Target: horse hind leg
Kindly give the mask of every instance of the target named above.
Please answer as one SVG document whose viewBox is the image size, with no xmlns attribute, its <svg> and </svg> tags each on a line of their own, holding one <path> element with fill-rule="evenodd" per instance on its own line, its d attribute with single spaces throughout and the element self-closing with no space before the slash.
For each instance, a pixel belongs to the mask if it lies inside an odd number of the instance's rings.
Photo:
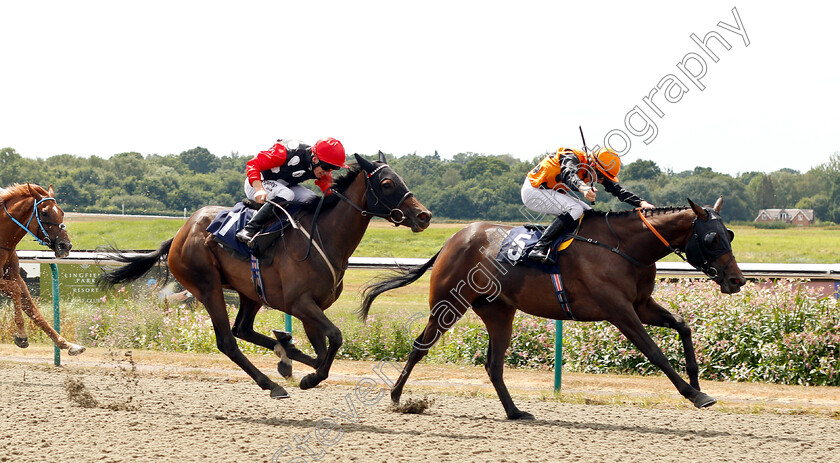
<svg viewBox="0 0 840 463">
<path fill-rule="evenodd" d="M 408 356 L 401 375 L 394 384 L 391 391 L 391 398 L 394 405 L 399 403 L 404 387 L 413 368 L 428 352 L 431 348 L 442 336 L 451 327 L 462 317 L 466 310 L 465 308 L 456 307 L 444 300 L 433 305 L 428 321 L 422 333 L 414 340 L 412 349 Z"/>
<path fill-rule="evenodd" d="M 211 319 L 216 337 L 217 343 L 217 348 L 235 363 L 244 371 L 264 390 L 270 390 L 270 398 L 288 398 L 289 394 L 283 387 L 274 382 L 253 365 L 250 361 L 240 350 L 231 329 L 222 291 L 220 286 L 214 290 L 212 288 L 206 291 L 198 291 L 198 288 L 189 287 L 185 285 L 198 299 L 205 307 Z"/>
<path fill-rule="evenodd" d="M 59 349 L 67 349 L 69 355 L 74 356 L 82 353 L 87 349 L 83 346 L 69 342 L 63 337 L 46 321 L 32 301 L 31 297 L 23 279 L 18 276 L 16 279 L 10 280 L 4 279 L 0 280 L 0 291 L 9 295 L 13 302 L 15 313 L 15 322 L 19 333 L 15 337 L 15 344 L 22 348 L 28 347 L 29 343 L 26 335 L 25 326 L 22 315 L 19 315 L 22 310 L 33 322 L 39 328 L 46 333 Z"/>
<path fill-rule="evenodd" d="M 14 317 L 16 328 L 16 332 L 14 336 L 14 344 L 21 348 L 25 348 L 29 347 L 29 343 L 22 311 L 20 297 L 12 300 L 13 303 Z"/>
<path fill-rule="evenodd" d="M 274 352 L 281 359 L 278 363 L 277 370 L 283 377 L 289 379 L 292 375 L 292 368 L 291 361 L 287 355 L 285 346 L 289 345 L 291 341 L 290 335 L 287 341 L 284 337 L 276 335 L 278 333 L 275 329 L 276 340 L 254 331 L 253 326 L 255 318 L 261 307 L 260 303 L 246 297 L 240 293 L 240 306 L 234 323 L 232 329 L 232 333 L 235 337 L 265 348 Z"/>
<path fill-rule="evenodd" d="M 504 407 L 508 419 L 515 420 L 533 420 L 534 416 L 517 408 L 503 380 L 503 375 L 506 351 L 510 345 L 513 325 L 516 309 L 497 299 L 497 300 L 480 304 L 476 303 L 474 310 L 483 321 L 488 331 L 489 341 L 485 369 Z"/>
</svg>

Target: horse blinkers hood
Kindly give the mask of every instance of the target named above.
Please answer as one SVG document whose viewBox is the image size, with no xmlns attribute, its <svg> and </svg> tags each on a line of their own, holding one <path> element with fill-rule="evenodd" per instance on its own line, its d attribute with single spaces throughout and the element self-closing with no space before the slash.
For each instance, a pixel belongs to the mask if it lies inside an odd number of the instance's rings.
<svg viewBox="0 0 840 463">
<path fill-rule="evenodd" d="M 724 226 L 720 216 L 714 209 L 702 208 L 708 214 L 705 219 L 699 216 L 693 220 L 694 231 L 687 242 L 685 250 L 687 262 L 716 281 L 723 276 L 711 263 L 727 253 L 732 254 L 731 242 L 734 238 L 734 232 Z"/>
</svg>

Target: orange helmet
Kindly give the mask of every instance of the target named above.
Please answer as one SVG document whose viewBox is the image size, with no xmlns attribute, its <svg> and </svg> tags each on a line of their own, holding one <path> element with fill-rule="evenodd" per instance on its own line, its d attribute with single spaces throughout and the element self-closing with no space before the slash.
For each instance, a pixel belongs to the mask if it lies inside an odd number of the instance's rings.
<svg viewBox="0 0 840 463">
<path fill-rule="evenodd" d="M 331 137 L 327 137 L 319 140 L 312 146 L 312 150 L 316 155 L 320 162 L 341 168 L 349 168 L 345 163 L 346 156 L 344 147 L 341 142 Z"/>
<path fill-rule="evenodd" d="M 615 182 L 621 166 L 621 162 L 619 156 L 612 150 L 608 148 L 601 148 L 596 152 L 589 154 L 592 165 L 607 178 Z"/>
</svg>

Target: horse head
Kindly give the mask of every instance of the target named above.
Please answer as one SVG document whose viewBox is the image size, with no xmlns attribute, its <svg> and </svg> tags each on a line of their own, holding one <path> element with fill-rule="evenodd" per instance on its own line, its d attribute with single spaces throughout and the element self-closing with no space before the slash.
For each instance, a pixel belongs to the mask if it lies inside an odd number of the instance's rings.
<svg viewBox="0 0 840 463">
<path fill-rule="evenodd" d="M 367 184 L 366 196 L 368 213 L 372 215 L 382 217 L 391 222 L 396 226 L 403 225 L 411 228 L 412 232 L 419 232 L 424 230 L 429 226 L 432 215 L 430 211 L 417 200 L 404 181 L 387 163 L 384 154 L 380 151 L 378 160 L 372 162 L 356 154 L 355 157 L 359 165 L 365 173 Z"/>
<path fill-rule="evenodd" d="M 745 284 L 745 278 L 735 260 L 731 245 L 734 238 L 734 232 L 725 226 L 720 214 L 723 199 L 719 197 L 712 208 L 704 208 L 687 199 L 696 216 L 693 225 L 694 230 L 686 246 L 686 255 L 689 263 L 702 271 L 720 285 L 721 292 L 728 294 L 739 292 L 741 287 Z"/>
<path fill-rule="evenodd" d="M 30 231 L 45 245 L 54 251 L 56 257 L 61 258 L 66 257 L 70 252 L 72 245 L 64 223 L 64 212 L 58 205 L 54 197 L 54 190 L 52 185 L 46 190 L 46 194 L 42 194 L 43 188 L 27 184 L 29 193 L 35 200 L 33 208 L 37 220 L 30 223 Z"/>
</svg>

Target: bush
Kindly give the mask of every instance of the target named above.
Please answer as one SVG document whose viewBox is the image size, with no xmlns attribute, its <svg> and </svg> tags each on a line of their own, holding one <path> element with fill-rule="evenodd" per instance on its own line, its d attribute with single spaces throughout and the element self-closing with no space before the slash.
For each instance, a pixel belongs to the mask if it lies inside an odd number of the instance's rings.
<svg viewBox="0 0 840 463">
<path fill-rule="evenodd" d="M 718 285 L 710 281 L 679 280 L 675 283 L 659 283 L 654 296 L 666 308 L 685 319 L 692 329 L 701 378 L 711 380 L 771 382 L 785 384 L 840 386 L 840 369 L 836 360 L 840 355 L 840 304 L 836 299 L 822 296 L 795 280 L 749 283 L 736 295 L 721 295 Z M 153 297 L 128 298 L 124 290 L 118 290 L 95 305 L 72 303 L 63 306 L 62 332 L 70 339 L 85 345 L 124 349 L 135 348 L 169 351 L 217 352 L 215 338 L 209 316 L 201 306 L 173 305 Z M 661 374 L 616 328 L 605 322 L 565 322 L 563 343 L 564 367 L 570 371 L 594 373 Z M 367 360 L 404 360 L 411 349 L 414 335 L 406 332 L 406 314 L 378 318 L 373 313 L 366 324 L 341 318 L 333 321 L 342 327 L 344 342 L 337 358 Z M 507 366 L 554 369 L 554 321 L 519 313 L 515 317 L 514 335 L 506 357 Z M 483 365 L 486 359 L 488 338 L 484 324 L 470 311 L 445 334 L 427 355 L 428 361 Z M 678 372 L 685 372 L 682 344 L 676 331 L 649 326 L 648 331 Z M 283 324 L 283 313 L 266 310 L 256 321 L 255 330 L 265 333 Z M 2 309 L 0 341 L 10 343 L 14 333 L 11 306 Z M 240 341 L 242 352 L 272 355 L 267 349 Z M 28 330 L 32 342 L 49 342 L 46 336 L 30 324 Z M 312 353 L 303 336 L 296 336 L 302 351 Z M 236 307 L 228 306 L 229 317 L 235 316 Z M 49 319 L 52 311 L 43 309 L 42 313 Z"/>
</svg>

